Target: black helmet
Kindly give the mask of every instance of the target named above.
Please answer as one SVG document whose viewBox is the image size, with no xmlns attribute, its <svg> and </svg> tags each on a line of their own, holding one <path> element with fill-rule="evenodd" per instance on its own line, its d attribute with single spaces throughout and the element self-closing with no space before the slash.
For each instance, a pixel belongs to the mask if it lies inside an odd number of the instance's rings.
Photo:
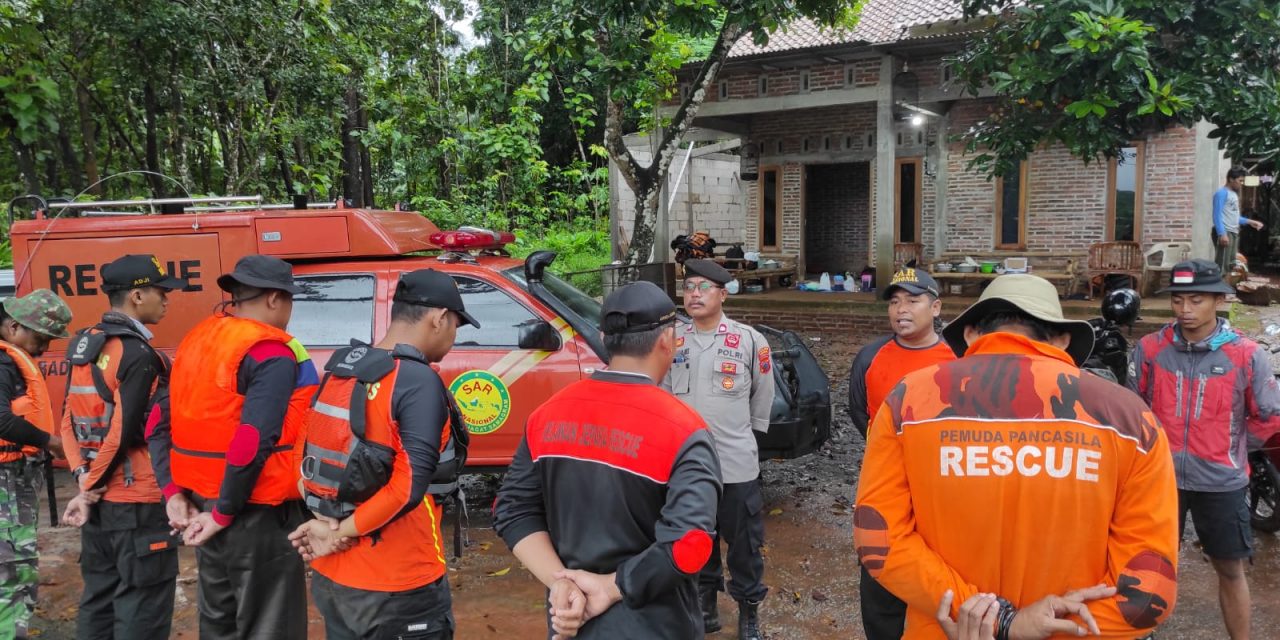
<svg viewBox="0 0 1280 640">
<path fill-rule="evenodd" d="M 1107 320 L 1121 326 L 1133 324 L 1137 320 L 1140 310 L 1141 298 L 1135 290 L 1128 288 L 1121 288 L 1107 293 L 1102 302 L 1102 315 Z"/>
</svg>

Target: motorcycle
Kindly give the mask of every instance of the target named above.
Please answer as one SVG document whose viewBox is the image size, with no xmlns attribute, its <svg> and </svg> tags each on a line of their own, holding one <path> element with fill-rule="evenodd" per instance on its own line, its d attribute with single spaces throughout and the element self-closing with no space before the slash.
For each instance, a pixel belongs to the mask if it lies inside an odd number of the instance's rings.
<svg viewBox="0 0 1280 640">
<path fill-rule="evenodd" d="M 1260 448 L 1249 453 L 1250 478 L 1249 493 L 1249 501 L 1251 525 L 1257 531 L 1267 533 L 1275 533 L 1280 530 L 1280 434 L 1272 437 Z"/>
</svg>

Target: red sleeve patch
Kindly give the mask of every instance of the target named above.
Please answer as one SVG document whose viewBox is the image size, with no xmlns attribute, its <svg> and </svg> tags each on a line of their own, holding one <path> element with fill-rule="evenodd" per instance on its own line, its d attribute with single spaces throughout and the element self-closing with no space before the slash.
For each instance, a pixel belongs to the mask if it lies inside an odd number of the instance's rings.
<svg viewBox="0 0 1280 640">
<path fill-rule="evenodd" d="M 685 574 L 694 574 L 701 570 L 708 560 L 712 550 L 712 540 L 710 535 L 705 531 L 698 529 L 694 529 L 689 531 L 673 544 L 672 552 L 674 561 L 678 569 Z"/>
<path fill-rule="evenodd" d="M 260 437 L 259 430 L 249 424 L 241 424 L 237 429 L 228 447 L 225 460 L 228 464 L 234 466 L 244 466 L 253 461 L 259 449 Z"/>
</svg>

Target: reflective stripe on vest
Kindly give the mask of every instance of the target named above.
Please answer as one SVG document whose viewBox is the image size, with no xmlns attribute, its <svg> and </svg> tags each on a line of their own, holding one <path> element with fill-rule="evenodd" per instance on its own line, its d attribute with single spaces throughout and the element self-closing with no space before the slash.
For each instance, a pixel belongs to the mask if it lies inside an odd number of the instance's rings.
<svg viewBox="0 0 1280 640">
<path fill-rule="evenodd" d="M 21 417 L 47 433 L 54 435 L 54 425 L 48 389 L 38 367 L 26 352 L 11 343 L 0 341 L 0 349 L 12 358 L 26 386 L 26 392 L 23 396 L 13 399 L 11 403 L 11 412 L 15 415 Z M 0 463 L 11 462 L 39 454 L 43 449 L 29 446 L 21 446 L 0 439 Z"/>
</svg>

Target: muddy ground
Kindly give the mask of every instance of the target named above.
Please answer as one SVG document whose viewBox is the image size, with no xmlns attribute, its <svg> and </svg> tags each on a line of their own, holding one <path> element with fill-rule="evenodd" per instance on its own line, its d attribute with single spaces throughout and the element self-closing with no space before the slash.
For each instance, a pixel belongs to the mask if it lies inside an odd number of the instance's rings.
<svg viewBox="0 0 1280 640">
<path fill-rule="evenodd" d="M 864 444 L 846 417 L 847 373 L 852 356 L 867 338 L 815 334 L 811 346 L 832 379 L 836 421 L 831 439 L 819 453 L 802 459 L 763 464 L 767 540 L 766 581 L 771 591 L 762 609 L 763 626 L 772 640 L 797 640 L 862 637 L 857 599 L 858 575 L 851 542 L 851 502 Z M 538 638 L 545 634 L 543 588 L 519 565 L 489 527 L 488 510 L 497 478 L 481 477 L 471 486 L 471 545 L 461 560 L 453 561 L 449 571 L 459 638 Z M 74 529 L 40 529 L 41 583 L 36 631 L 42 638 L 72 638 L 80 586 L 78 569 L 79 535 Z M 1159 633 L 1160 638 L 1224 638 L 1212 569 L 1190 542 L 1181 554 L 1179 596 L 1175 614 Z M 1274 535 L 1257 535 L 1257 555 L 1249 576 L 1254 602 L 1253 634 L 1257 638 L 1280 638 L 1280 543 Z M 183 548 L 173 638 L 196 638 L 197 630 L 194 552 Z M 734 638 L 736 614 L 728 597 L 721 595 L 721 611 L 726 630 L 707 638 Z M 1280 306 L 1262 316 L 1252 310 L 1247 324 L 1256 328 L 1280 319 Z M 323 624 L 314 607 L 311 611 L 311 638 L 323 638 Z M 62 472 L 58 484 L 61 501 L 70 497 L 70 479 Z"/>
</svg>

